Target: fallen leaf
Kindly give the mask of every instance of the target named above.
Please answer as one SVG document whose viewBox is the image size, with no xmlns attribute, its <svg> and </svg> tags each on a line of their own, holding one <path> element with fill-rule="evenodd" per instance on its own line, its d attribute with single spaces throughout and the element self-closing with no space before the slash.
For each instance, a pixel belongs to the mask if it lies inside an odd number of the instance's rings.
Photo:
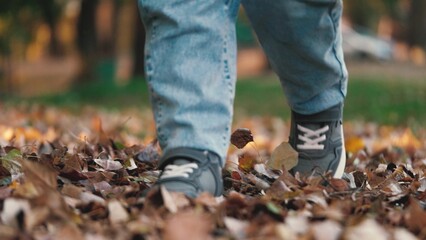
<svg viewBox="0 0 426 240">
<path fill-rule="evenodd" d="M 394 230 L 394 240 L 418 240 L 418 238 L 410 232 L 403 228 L 399 227 Z"/>
<path fill-rule="evenodd" d="M 206 215 L 198 213 L 192 210 L 183 212 L 179 212 L 170 216 L 166 221 L 164 225 L 165 226 L 164 230 L 163 239 L 166 240 L 176 240 L 201 239 L 205 240 L 212 239 L 211 232 L 214 226 L 210 218 Z"/>
<path fill-rule="evenodd" d="M 65 195 L 73 198 L 80 199 L 81 195 L 83 191 L 83 189 L 76 186 L 72 184 L 65 184 L 62 188 L 61 192 Z"/>
<path fill-rule="evenodd" d="M 387 231 L 374 220 L 369 218 L 370 219 L 366 219 L 357 225 L 349 227 L 344 233 L 344 237 L 342 238 L 349 240 L 369 239 L 380 240 L 385 240 L 390 239 L 390 237 Z"/>
<path fill-rule="evenodd" d="M 266 192 L 268 196 L 269 196 L 273 199 L 280 200 L 285 200 L 293 197 L 295 193 L 286 185 L 284 181 L 280 180 L 276 180 L 272 185 Z M 296 193 L 299 194 L 302 192 L 300 191 Z"/>
<path fill-rule="evenodd" d="M 25 199 L 7 198 L 9 199 L 4 200 L 3 207 L 3 209 L 0 215 L 1 220 L 2 224 L 13 227 L 19 229 L 25 228 L 24 224 L 23 219 L 18 217 L 19 214 L 30 214 L 31 207 L 29 201 Z"/>
<path fill-rule="evenodd" d="M 349 190 L 349 183 L 342 179 L 329 179 L 328 181 L 332 188 L 336 191 L 344 191 Z"/>
<path fill-rule="evenodd" d="M 426 178 L 423 178 L 419 180 L 420 184 L 420 187 L 416 190 L 420 192 L 425 192 L 426 190 Z"/>
<path fill-rule="evenodd" d="M 95 190 L 102 193 L 102 192 L 111 190 L 112 188 L 112 187 L 108 182 L 104 181 L 100 181 L 100 182 L 93 183 L 93 186 Z"/>
<path fill-rule="evenodd" d="M 252 134 L 250 130 L 246 128 L 239 128 L 232 133 L 231 138 L 231 143 L 235 146 L 240 149 L 245 147 L 249 142 L 253 142 L 254 140 Z"/>
<path fill-rule="evenodd" d="M 11 196 L 12 190 L 11 188 L 7 187 L 0 187 L 0 200 L 3 200 Z"/>
<path fill-rule="evenodd" d="M 123 166 L 120 162 L 112 160 L 113 159 L 109 159 L 103 160 L 105 159 L 101 159 L 97 158 L 99 159 L 94 159 L 95 162 L 104 169 L 107 170 L 111 171 L 118 170 L 123 168 Z"/>
<path fill-rule="evenodd" d="M 307 217 L 297 213 L 295 213 L 295 214 L 287 216 L 286 220 L 285 218 L 285 224 L 296 234 L 300 234 L 298 235 L 304 234 L 309 230 L 309 226 Z"/>
<path fill-rule="evenodd" d="M 126 160 L 124 165 L 126 169 L 131 170 L 137 169 L 137 166 L 133 158 L 129 158 L 131 159 Z"/>
<path fill-rule="evenodd" d="M 82 192 L 80 195 L 80 197 L 81 201 L 86 203 L 93 202 L 97 202 L 102 204 L 105 203 L 105 200 L 102 198 L 90 192 Z"/>
<path fill-rule="evenodd" d="M 142 162 L 155 162 L 159 160 L 160 156 L 157 144 L 158 141 L 155 138 L 155 140 L 149 143 L 142 151 L 137 154 L 136 155 L 136 160 Z"/>
<path fill-rule="evenodd" d="M 23 171 L 27 180 L 42 185 L 38 187 L 40 187 L 45 188 L 43 187 L 48 187 L 56 190 L 57 186 L 57 173 L 52 169 L 48 167 L 38 163 L 29 161 L 21 161 L 21 164 L 23 168 Z"/>
<path fill-rule="evenodd" d="M 409 206 L 406 212 L 405 217 L 405 221 L 408 229 L 414 232 L 419 232 L 423 230 L 426 225 L 426 212 L 420 205 L 417 200 L 412 197 L 411 197 L 409 201 Z"/>
<path fill-rule="evenodd" d="M 276 179 L 280 176 L 277 174 L 276 174 L 268 168 L 266 168 L 265 164 L 261 163 L 262 164 L 255 164 L 254 166 L 254 170 L 259 173 L 271 179 Z"/>
<path fill-rule="evenodd" d="M 195 200 L 196 203 L 209 207 L 217 207 L 219 204 L 219 199 L 206 192 L 204 192 L 200 194 Z"/>
<path fill-rule="evenodd" d="M 253 184 L 260 189 L 265 190 L 269 188 L 270 188 L 270 184 L 267 182 L 261 179 L 250 173 L 245 176 L 253 183 Z"/>
<path fill-rule="evenodd" d="M 275 230 L 278 238 L 281 239 L 292 240 L 296 240 L 298 239 L 296 234 L 293 230 L 292 228 L 285 224 L 280 223 L 282 224 L 278 224 L 274 227 L 276 228 Z"/>
<path fill-rule="evenodd" d="M 128 213 L 119 201 L 115 200 L 112 200 L 108 202 L 109 221 L 113 224 L 121 223 L 123 222 L 127 222 L 129 219 L 129 215 Z"/>
<path fill-rule="evenodd" d="M 71 223 L 67 223 L 67 224 L 59 226 L 54 230 L 56 230 L 53 235 L 52 238 L 55 239 L 68 240 L 85 239 L 81 231 L 76 225 Z"/>
<path fill-rule="evenodd" d="M 12 176 L 8 169 L 7 169 L 2 165 L 0 165 L 0 186 L 5 186 L 9 185 L 12 181 Z"/>
<path fill-rule="evenodd" d="M 25 220 L 27 231 L 30 231 L 46 222 L 47 221 L 49 216 L 51 213 L 48 207 L 46 206 L 42 206 L 40 207 L 32 208 L 30 214 L 26 214 L 25 216 Z"/>
<path fill-rule="evenodd" d="M 5 176 L 10 175 L 12 180 L 16 179 L 18 175 L 22 172 L 21 165 L 19 161 L 22 160 L 22 154 L 19 150 L 15 149 L 12 149 L 12 150 L 8 152 L 6 156 L 0 157 L 0 161 L 2 169 L 2 174 Z"/>
<path fill-rule="evenodd" d="M 314 237 L 314 239 L 319 240 L 335 240 L 340 239 L 340 236 L 343 230 L 342 226 L 334 221 L 327 220 L 322 222 L 316 223 L 314 223 L 311 229 L 312 229 Z"/>
<path fill-rule="evenodd" d="M 161 186 L 160 191 L 161 189 L 161 194 L 163 199 L 164 205 L 171 213 L 175 213 L 178 211 L 178 207 L 176 206 L 175 201 L 174 201 L 172 196 L 168 190 L 163 186 Z"/>
<path fill-rule="evenodd" d="M 363 139 L 361 137 L 355 136 L 351 136 L 353 137 L 349 137 L 345 138 L 345 147 L 346 151 L 351 153 L 355 153 L 365 148 L 365 144 Z"/>
<path fill-rule="evenodd" d="M 237 219 L 230 217 L 225 217 L 224 220 L 225 225 L 227 229 L 231 232 L 232 236 L 236 239 L 245 239 L 246 233 L 246 231 L 249 225 L 249 222 L 242 220 Z"/>
<path fill-rule="evenodd" d="M 232 179 L 238 180 L 242 180 L 242 174 L 244 174 L 239 171 L 235 171 L 235 170 L 231 172 L 231 175 Z"/>
<path fill-rule="evenodd" d="M 296 166 L 298 162 L 298 154 L 291 146 L 288 142 L 283 142 L 277 147 L 276 147 L 272 153 L 271 158 L 268 162 L 267 165 L 272 169 L 278 170 L 282 170 L 284 166 L 285 170 L 289 170 Z"/>
<path fill-rule="evenodd" d="M 256 162 L 254 158 L 251 155 L 247 154 L 242 154 L 244 155 L 240 155 L 238 161 L 238 165 L 239 169 L 245 172 L 250 172 L 253 168 Z"/>
</svg>

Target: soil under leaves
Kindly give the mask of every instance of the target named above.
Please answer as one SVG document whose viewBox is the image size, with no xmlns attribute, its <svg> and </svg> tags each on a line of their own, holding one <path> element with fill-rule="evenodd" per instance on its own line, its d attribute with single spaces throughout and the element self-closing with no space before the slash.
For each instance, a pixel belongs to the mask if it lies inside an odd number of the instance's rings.
<svg viewBox="0 0 426 240">
<path fill-rule="evenodd" d="M 318 175 L 309 177 L 293 176 L 284 169 L 271 168 L 275 164 L 269 164 L 273 149 L 288 138 L 288 123 L 279 119 L 263 118 L 246 118 L 234 124 L 239 129 L 233 139 L 239 147 L 230 146 L 227 163 L 223 172 L 225 191 L 224 197 L 216 198 L 204 193 L 194 200 L 162 189 L 142 197 L 142 192 L 153 184 L 158 176 L 157 162 L 161 153 L 156 141 L 153 124 L 149 113 L 145 114 L 135 110 L 119 112 L 108 112 L 87 108 L 76 114 L 50 107 L 35 106 L 5 107 L 0 105 L 0 239 L 284 239 L 426 239 L 426 177 L 426 130 L 379 126 L 373 123 L 347 122 L 345 128 L 348 161 L 343 179 L 332 179 L 329 174 L 316 170 Z"/>
</svg>

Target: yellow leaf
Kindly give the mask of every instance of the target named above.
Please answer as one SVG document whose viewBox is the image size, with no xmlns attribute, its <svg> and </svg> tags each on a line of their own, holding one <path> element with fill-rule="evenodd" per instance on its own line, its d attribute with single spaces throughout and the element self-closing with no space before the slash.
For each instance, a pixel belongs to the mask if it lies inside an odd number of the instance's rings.
<svg viewBox="0 0 426 240">
<path fill-rule="evenodd" d="M 365 144 L 363 139 L 359 137 L 355 136 L 351 137 L 350 137 L 346 139 L 345 140 L 345 147 L 347 152 L 355 153 L 365 148 Z"/>
<path fill-rule="evenodd" d="M 240 170 L 247 172 L 248 172 L 253 169 L 254 166 L 256 162 L 255 161 L 253 157 L 252 157 L 248 154 L 244 154 L 239 157 L 239 162 L 238 166 Z"/>
</svg>

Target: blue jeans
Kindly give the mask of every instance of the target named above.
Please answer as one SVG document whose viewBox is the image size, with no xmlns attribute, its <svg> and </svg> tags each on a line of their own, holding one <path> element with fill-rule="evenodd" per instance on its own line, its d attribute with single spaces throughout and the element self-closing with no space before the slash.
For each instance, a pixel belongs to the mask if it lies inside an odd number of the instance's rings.
<svg viewBox="0 0 426 240">
<path fill-rule="evenodd" d="M 211 151 L 225 159 L 229 144 L 236 76 L 236 48 L 235 22 L 240 4 L 240 0 L 139 0 L 139 6 L 147 35 L 145 50 L 145 68 L 156 125 L 158 139 L 164 152 L 177 147 L 186 147 Z M 302 114 L 313 114 L 343 102 L 346 94 L 347 72 L 344 62 L 341 44 L 340 21 L 342 10 L 342 0 L 241 0 L 261 44 L 273 69 L 279 77 L 291 109 Z"/>
</svg>

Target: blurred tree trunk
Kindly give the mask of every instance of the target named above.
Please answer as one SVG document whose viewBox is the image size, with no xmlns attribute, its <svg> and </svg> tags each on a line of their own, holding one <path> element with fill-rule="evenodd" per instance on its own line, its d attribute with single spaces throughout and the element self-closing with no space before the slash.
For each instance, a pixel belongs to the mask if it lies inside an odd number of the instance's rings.
<svg viewBox="0 0 426 240">
<path fill-rule="evenodd" d="M 137 14 L 135 14 L 135 28 L 136 34 L 135 32 L 134 49 L 134 66 L 133 75 L 136 76 L 144 76 L 145 71 L 144 70 L 144 55 L 145 41 L 145 37 L 146 35 L 144 26 L 141 20 L 139 9 L 136 6 L 135 11 L 137 11 Z"/>
<path fill-rule="evenodd" d="M 421 47 L 426 50 L 426 0 L 411 0 L 411 7 L 409 16 L 408 41 L 411 47 L 415 47 L 413 46 Z"/>
<path fill-rule="evenodd" d="M 0 62 L 0 100 L 2 100 L 2 98 L 7 97 L 13 94 L 15 89 L 14 88 L 12 80 L 10 76 L 12 67 L 11 65 L 11 61 L 9 56 L 3 56 L 3 57 Z"/>
<path fill-rule="evenodd" d="M 43 15 L 44 20 L 47 24 L 49 27 L 50 31 L 50 35 L 49 54 L 56 57 L 61 56 L 63 53 L 57 36 L 56 25 L 61 13 L 60 8 L 57 3 L 56 4 L 54 0 L 38 0 L 38 2 L 41 8 Z"/>
<path fill-rule="evenodd" d="M 96 65 L 97 59 L 96 52 L 96 39 L 97 41 L 96 32 L 96 8 L 98 4 L 98 0 L 81 0 L 81 7 L 79 16 L 77 22 L 77 46 L 80 53 L 81 61 L 81 69 L 80 73 L 75 82 L 77 84 L 85 80 L 90 80 L 94 79 L 94 75 L 93 70 Z"/>
<path fill-rule="evenodd" d="M 101 0 L 98 5 L 95 15 L 95 21 L 97 50 L 100 57 L 104 59 L 110 59 L 115 57 L 115 47 L 117 38 L 118 14 L 119 10 L 121 1 L 111 0 Z"/>
</svg>

